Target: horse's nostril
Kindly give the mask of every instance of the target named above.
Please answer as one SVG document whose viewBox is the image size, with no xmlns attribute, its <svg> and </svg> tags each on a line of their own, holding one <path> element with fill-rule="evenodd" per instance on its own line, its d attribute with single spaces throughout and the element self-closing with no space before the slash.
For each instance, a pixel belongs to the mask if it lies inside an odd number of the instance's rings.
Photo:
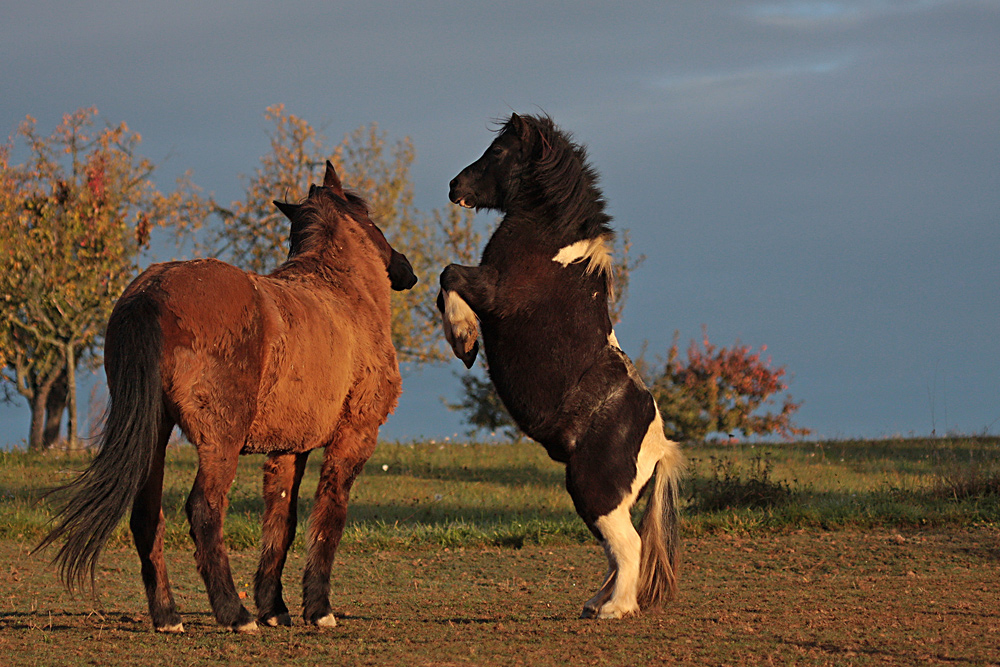
<svg viewBox="0 0 1000 667">
<path fill-rule="evenodd" d="M 449 200 L 454 203 L 460 203 L 462 197 L 459 193 L 456 181 L 458 179 L 453 179 L 449 185 Z"/>
</svg>

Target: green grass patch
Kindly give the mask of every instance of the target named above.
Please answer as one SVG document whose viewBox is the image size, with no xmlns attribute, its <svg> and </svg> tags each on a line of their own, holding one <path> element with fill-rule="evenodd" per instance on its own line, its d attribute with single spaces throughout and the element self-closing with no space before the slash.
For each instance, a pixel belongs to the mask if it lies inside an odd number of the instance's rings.
<svg viewBox="0 0 1000 667">
<path fill-rule="evenodd" d="M 868 441 L 809 442 L 767 445 L 694 445 L 686 448 L 689 463 L 683 502 L 683 530 L 686 536 L 720 532 L 745 534 L 806 529 L 1000 525 L 1000 438 L 951 438 Z M 479 545 L 509 547 L 590 542 L 591 536 L 577 516 L 564 486 L 564 470 L 532 442 L 508 444 L 456 443 L 381 443 L 353 488 L 344 548 L 368 550 L 435 545 L 446 547 Z M 0 451 L 0 539 L 35 541 L 43 536 L 58 504 L 41 496 L 46 489 L 66 482 L 87 466 L 89 455 L 52 452 L 43 455 Z M 260 537 L 262 455 L 244 457 L 231 493 L 225 533 L 232 549 L 255 549 Z M 168 546 L 189 546 L 184 504 L 197 468 L 196 452 L 190 445 L 173 445 L 168 452 L 164 499 Z M 301 525 L 294 548 L 301 550 L 322 456 L 315 452 L 307 469 L 300 506 Z M 113 538 L 114 543 L 130 544 L 124 523 Z"/>
</svg>

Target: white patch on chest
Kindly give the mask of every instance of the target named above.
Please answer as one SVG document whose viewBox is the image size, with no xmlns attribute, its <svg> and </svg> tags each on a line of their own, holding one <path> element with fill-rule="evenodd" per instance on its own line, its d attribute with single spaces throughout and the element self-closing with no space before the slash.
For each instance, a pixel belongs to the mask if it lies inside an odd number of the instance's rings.
<svg viewBox="0 0 1000 667">
<path fill-rule="evenodd" d="M 587 261 L 586 273 L 601 272 L 610 274 L 612 261 L 610 248 L 606 236 L 599 236 L 594 238 L 577 241 L 560 249 L 551 260 L 566 267 L 574 263 Z"/>
<path fill-rule="evenodd" d="M 608 337 L 608 344 L 620 350 L 622 349 L 619 343 L 613 330 L 612 330 Z"/>
<path fill-rule="evenodd" d="M 562 264 L 565 267 L 574 262 L 581 261 L 585 256 L 590 244 L 590 240 L 581 240 L 560 249 L 557 254 L 553 257 L 552 261 Z"/>
</svg>

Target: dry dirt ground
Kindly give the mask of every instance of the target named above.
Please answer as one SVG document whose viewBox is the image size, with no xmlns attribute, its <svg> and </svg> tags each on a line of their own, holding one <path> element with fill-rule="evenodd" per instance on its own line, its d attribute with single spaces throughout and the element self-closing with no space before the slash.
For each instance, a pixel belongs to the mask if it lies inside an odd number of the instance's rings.
<svg viewBox="0 0 1000 667">
<path fill-rule="evenodd" d="M 98 580 L 101 593 L 97 603 L 87 596 L 67 597 L 45 557 L 29 557 L 27 544 L 0 541 L 0 664 L 12 666 L 77 665 L 493 665 L 1000 665 L 1000 528 L 984 527 L 968 530 L 921 532 L 808 532 L 760 537 L 713 535 L 685 540 L 681 593 L 661 612 L 621 621 L 579 620 L 577 615 L 603 575 L 603 557 L 597 546 L 440 549 L 371 552 L 354 546 L 339 553 L 332 588 L 339 626 L 321 631 L 304 627 L 297 617 L 293 628 L 263 629 L 254 636 L 236 636 L 215 625 L 189 550 L 169 552 L 172 579 L 187 631 L 184 636 L 160 636 L 150 630 L 134 554 L 121 549 L 103 555 Z M 250 593 L 256 554 L 248 551 L 232 554 L 238 587 Z M 293 553 L 285 579 L 290 606 L 298 604 L 297 585 L 304 557 Z"/>
</svg>

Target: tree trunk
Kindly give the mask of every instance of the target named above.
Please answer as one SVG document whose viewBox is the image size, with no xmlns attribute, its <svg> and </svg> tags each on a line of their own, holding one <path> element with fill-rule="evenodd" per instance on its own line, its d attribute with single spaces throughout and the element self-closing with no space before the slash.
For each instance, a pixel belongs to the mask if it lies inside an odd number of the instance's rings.
<svg viewBox="0 0 1000 667">
<path fill-rule="evenodd" d="M 65 374 L 67 390 L 67 398 L 66 405 L 68 413 L 67 440 L 67 448 L 70 450 L 76 450 L 80 448 L 80 444 L 77 435 L 76 394 L 75 375 L 75 367 L 76 363 L 74 346 L 70 343 L 66 348 L 66 365 Z"/>
<path fill-rule="evenodd" d="M 50 393 L 58 375 L 52 374 L 52 376 L 35 387 L 29 399 L 29 404 L 31 412 L 31 420 L 28 444 L 28 451 L 43 451 L 46 447 L 44 436 L 45 426 L 46 406 Z"/>
<path fill-rule="evenodd" d="M 54 383 L 45 404 L 45 420 L 43 436 L 43 446 L 46 450 L 55 444 L 59 437 L 61 429 L 62 417 L 67 405 L 67 396 L 68 388 L 65 371 L 63 371 Z"/>
</svg>

